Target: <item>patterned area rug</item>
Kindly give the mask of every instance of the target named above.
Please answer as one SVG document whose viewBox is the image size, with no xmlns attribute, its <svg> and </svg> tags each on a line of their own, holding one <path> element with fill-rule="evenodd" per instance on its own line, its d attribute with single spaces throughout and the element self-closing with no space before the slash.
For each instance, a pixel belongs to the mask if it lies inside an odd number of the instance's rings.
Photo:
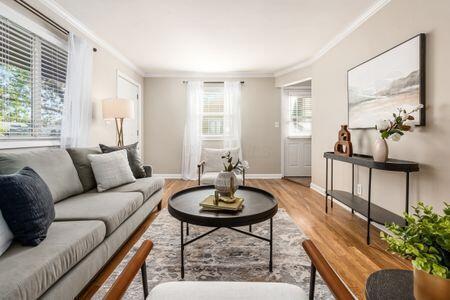
<svg viewBox="0 0 450 300">
<path fill-rule="evenodd" d="M 185 281 L 263 281 L 292 283 L 301 287 L 306 293 L 309 289 L 310 261 L 300 244 L 306 237 L 299 229 L 284 210 L 280 208 L 273 221 L 274 226 L 273 263 L 273 274 L 268 271 L 269 246 L 267 242 L 224 228 L 218 230 L 207 236 L 200 239 L 185 247 Z M 94 299 L 101 299 L 124 267 L 134 254 L 144 239 L 151 239 L 154 243 L 154 247 L 147 260 L 147 266 L 149 289 L 162 282 L 181 280 L 180 271 L 180 222 L 174 218 L 164 209 L 159 215 L 125 258 L 96 294 Z M 141 279 L 139 272 L 123 299 L 142 299 L 143 295 Z M 333 299 L 332 295 L 320 277 L 317 275 L 315 299 Z M 259 235 L 268 237 L 269 221 L 253 225 L 253 233 Z M 211 228 L 190 225 L 190 234 L 188 238 L 191 239 L 209 230 Z M 241 228 L 248 231 L 248 226 Z"/>
</svg>

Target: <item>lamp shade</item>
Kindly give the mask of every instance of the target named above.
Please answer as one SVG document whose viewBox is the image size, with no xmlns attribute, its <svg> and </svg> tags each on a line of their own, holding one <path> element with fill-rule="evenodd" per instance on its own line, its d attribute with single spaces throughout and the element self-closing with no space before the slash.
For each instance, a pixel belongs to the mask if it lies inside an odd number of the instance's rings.
<svg viewBox="0 0 450 300">
<path fill-rule="evenodd" d="M 134 106 L 133 101 L 127 99 L 123 99 L 117 98 L 119 99 L 107 99 L 102 101 L 102 105 L 103 117 L 104 119 L 127 118 L 134 118 Z"/>
</svg>

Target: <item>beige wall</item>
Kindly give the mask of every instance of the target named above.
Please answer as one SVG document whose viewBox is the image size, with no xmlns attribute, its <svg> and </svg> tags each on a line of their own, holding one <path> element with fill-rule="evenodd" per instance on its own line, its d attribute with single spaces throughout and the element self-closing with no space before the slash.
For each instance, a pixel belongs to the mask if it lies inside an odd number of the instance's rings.
<svg viewBox="0 0 450 300">
<path fill-rule="evenodd" d="M 186 102 L 186 87 L 182 82 L 183 78 L 145 78 L 144 125 L 145 132 L 144 139 L 145 148 L 144 157 L 145 162 L 152 165 L 158 174 L 181 174 L 181 160 L 184 129 Z M 244 78 L 245 83 L 242 87 L 242 143 L 244 159 L 248 160 L 250 165 L 249 173 L 256 174 L 280 174 L 280 128 L 275 128 L 274 123 L 280 120 L 280 90 L 274 87 L 274 78 Z"/>
<path fill-rule="evenodd" d="M 422 166 L 420 172 L 412 175 L 411 188 L 411 199 L 413 204 L 420 200 L 433 205 L 440 210 L 443 206 L 442 201 L 447 201 L 450 190 L 450 151 L 448 145 L 450 138 L 450 104 L 448 71 L 450 67 L 449 55 L 450 51 L 450 1 L 444 0 L 423 1 L 419 0 L 394 0 L 371 18 L 334 48 L 312 65 L 313 91 L 313 112 L 312 169 L 313 183 L 321 187 L 325 187 L 325 163 L 322 152 L 331 150 L 336 141 L 339 125 L 347 123 L 347 105 L 346 74 L 348 69 L 423 31 L 427 35 L 426 74 L 426 102 L 427 122 L 426 126 L 406 135 L 399 143 L 389 141 L 390 157 L 416 161 Z M 405 179 L 403 174 L 375 171 L 373 177 L 373 200 L 396 212 L 401 212 L 404 207 Z M 355 152 L 371 154 L 371 146 L 376 134 L 376 130 L 352 130 L 352 138 Z M 351 190 L 351 166 L 336 163 L 335 174 L 335 188 Z M 360 167 L 356 173 L 356 179 L 363 185 L 363 194 L 367 196 L 367 169 Z"/>
<path fill-rule="evenodd" d="M 309 66 L 307 67 L 295 70 L 290 72 L 276 77 L 275 80 L 275 84 L 277 87 L 281 87 L 302 81 L 312 78 L 312 68 L 313 67 Z"/>
</svg>

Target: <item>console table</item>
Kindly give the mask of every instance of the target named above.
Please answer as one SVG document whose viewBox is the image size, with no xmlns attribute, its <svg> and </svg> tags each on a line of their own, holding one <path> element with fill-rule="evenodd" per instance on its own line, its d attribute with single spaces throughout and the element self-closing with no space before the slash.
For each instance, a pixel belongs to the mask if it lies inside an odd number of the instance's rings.
<svg viewBox="0 0 450 300">
<path fill-rule="evenodd" d="M 352 213 L 356 211 L 367 218 L 367 244 L 370 244 L 370 224 L 372 221 L 383 225 L 386 223 L 394 223 L 405 226 L 406 222 L 404 218 L 371 202 L 372 169 L 400 172 L 406 173 L 406 186 L 405 211 L 409 213 L 409 173 L 419 171 L 419 167 L 418 163 L 408 161 L 393 159 L 389 159 L 385 162 L 375 162 L 371 156 L 359 154 L 354 154 L 350 157 L 334 154 L 334 152 L 325 152 L 324 157 L 326 160 L 326 176 L 325 199 L 325 211 L 328 212 L 328 197 L 331 197 L 331 207 L 333 207 L 333 199 L 337 200 L 352 209 Z M 334 160 L 352 164 L 352 192 L 334 190 L 333 183 L 333 164 Z M 368 191 L 368 199 L 366 200 L 354 194 L 354 169 L 355 165 L 366 167 L 369 169 Z M 328 190 L 328 178 L 329 160 L 331 160 L 331 185 Z"/>
</svg>

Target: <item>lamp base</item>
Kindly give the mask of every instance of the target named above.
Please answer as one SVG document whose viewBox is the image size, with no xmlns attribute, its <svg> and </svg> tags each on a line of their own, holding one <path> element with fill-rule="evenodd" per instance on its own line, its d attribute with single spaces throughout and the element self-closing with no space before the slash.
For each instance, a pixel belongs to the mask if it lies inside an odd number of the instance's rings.
<svg viewBox="0 0 450 300">
<path fill-rule="evenodd" d="M 123 118 L 115 118 L 116 128 L 116 134 L 117 146 L 121 147 L 124 146 L 123 137 Z"/>
</svg>

